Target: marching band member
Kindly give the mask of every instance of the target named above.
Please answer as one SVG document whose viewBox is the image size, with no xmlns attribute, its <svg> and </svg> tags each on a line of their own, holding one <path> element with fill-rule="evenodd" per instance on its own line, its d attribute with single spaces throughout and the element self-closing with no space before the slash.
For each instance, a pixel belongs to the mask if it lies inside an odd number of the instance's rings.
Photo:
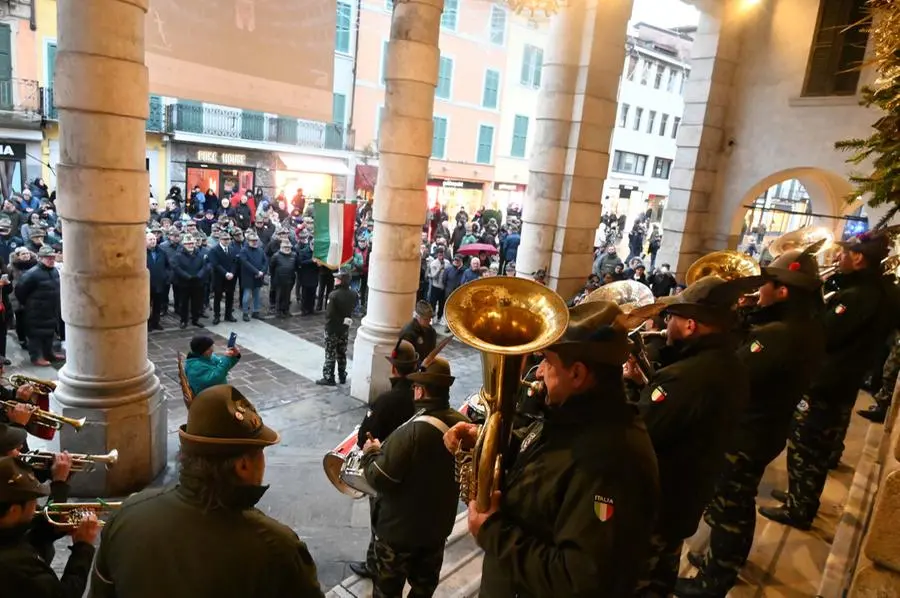
<svg viewBox="0 0 900 598">
<path fill-rule="evenodd" d="M 485 553 L 479 597 L 488 598 L 519 596 L 564 597 L 629 596 L 646 562 L 648 545 L 658 505 L 659 491 L 656 460 L 651 441 L 633 406 L 627 404 L 622 383 L 622 367 L 631 351 L 622 312 L 616 304 L 600 301 L 571 307 L 569 324 L 561 340 L 544 350 L 537 376 L 546 386 L 546 414 L 523 431 L 516 433 L 504 464 L 508 466 L 502 493 L 496 493 L 487 513 L 478 513 L 473 502 L 469 506 L 469 529 Z M 472 424 L 457 424 L 445 436 L 445 445 L 451 453 L 475 443 L 478 429 Z"/>
<path fill-rule="evenodd" d="M 678 580 L 674 593 L 680 597 L 723 598 L 734 585 L 751 549 L 756 523 L 755 500 L 760 482 L 768 464 L 782 452 L 789 434 L 794 409 L 820 367 L 824 356 L 825 338 L 820 318 L 823 307 L 820 278 L 815 257 L 805 252 L 795 250 L 786 252 L 762 270 L 765 283 L 760 287 L 757 309 L 748 314 L 749 332 L 737 354 L 750 372 L 750 402 L 741 416 L 736 435 L 726 454 L 725 470 L 718 482 L 714 498 L 708 504 L 704 518 L 711 528 L 709 550 L 698 562 L 700 572 L 695 578 Z"/>
<path fill-rule="evenodd" d="M 362 460 L 366 479 L 376 491 L 374 524 L 375 538 L 374 551 L 375 555 L 374 598 L 400 598 L 407 581 L 412 588 L 409 596 L 413 598 L 430 598 L 437 588 L 446 540 L 452 529 L 457 512 L 459 489 L 456 479 L 454 457 L 443 448 L 443 434 L 453 425 L 467 419 L 449 405 L 449 390 L 454 381 L 448 360 L 438 357 L 422 371 L 407 376 L 413 386 L 417 416 L 396 429 L 383 444 L 376 439 L 367 440 L 364 446 L 365 455 Z"/>
<path fill-rule="evenodd" d="M 828 301 L 823 316 L 825 335 L 825 359 L 811 386 L 807 399 L 800 401 L 794 415 L 794 424 L 788 444 L 789 493 L 778 495 L 785 500 L 784 506 L 759 508 L 759 513 L 772 520 L 801 529 L 809 529 L 817 513 L 835 447 L 840 445 L 863 379 L 875 356 L 896 326 L 896 309 L 890 288 L 881 273 L 881 262 L 889 254 L 890 242 L 888 234 L 875 232 L 861 235 L 843 243 L 838 266 L 837 282 L 839 289 Z"/>
<path fill-rule="evenodd" d="M 400 339 L 391 355 L 385 357 L 391 364 L 391 389 L 377 396 L 370 402 L 368 411 L 359 429 L 357 444 L 362 449 L 369 436 L 383 443 L 392 432 L 414 415 L 414 397 L 413 382 L 407 377 L 415 372 L 419 358 L 412 344 Z M 374 498 L 370 498 L 370 514 L 372 533 L 364 562 L 352 562 L 348 565 L 352 571 L 361 577 L 368 578 L 375 577 L 375 516 L 376 502 Z"/>
<path fill-rule="evenodd" d="M 225 384 L 206 389 L 195 397 L 185 424 L 180 427 L 180 483 L 175 487 L 150 489 L 129 497 L 104 529 L 92 577 L 90 597 L 100 598 L 236 596 L 323 598 L 314 563 L 306 546 L 292 530 L 254 508 L 269 486 L 262 485 L 265 469 L 264 448 L 279 443 L 279 433 L 264 425 L 254 406 L 237 390 Z"/>
<path fill-rule="evenodd" d="M 724 453 L 749 393 L 748 372 L 734 352 L 736 348 L 730 333 L 735 323 L 733 307 L 748 285 L 747 279 L 728 281 L 712 276 L 697 281 L 680 294 L 664 299 L 666 307 L 663 313 L 667 320 L 667 346 L 661 355 L 661 366 L 648 382 L 632 359 L 625 368 L 625 378 L 642 386 L 638 407 L 651 437 L 658 461 L 661 487 L 661 507 L 658 521 L 650 542 L 651 550 L 648 572 L 638 583 L 635 595 L 642 597 L 668 597 L 676 583 L 683 541 L 695 533 L 704 509 L 712 496 L 715 482 L 720 472 Z"/>
<path fill-rule="evenodd" d="M 434 311 L 431 305 L 426 301 L 418 301 L 415 306 L 414 317 L 401 329 L 400 338 L 409 342 L 413 345 L 418 355 L 420 360 L 423 360 L 433 351 L 437 344 L 437 334 L 432 325 Z"/>
<path fill-rule="evenodd" d="M 87 515 L 79 526 L 69 532 L 73 542 L 63 576 L 58 578 L 51 567 L 53 542 L 62 536 L 42 517 L 36 517 L 38 499 L 48 494 L 47 489 L 39 483 L 29 467 L 21 464 L 11 457 L 2 457 L 0 461 L 0 578 L 4 586 L 3 595 L 12 598 L 80 598 L 84 593 L 95 550 L 94 546 L 100 527 L 95 515 Z"/>
</svg>

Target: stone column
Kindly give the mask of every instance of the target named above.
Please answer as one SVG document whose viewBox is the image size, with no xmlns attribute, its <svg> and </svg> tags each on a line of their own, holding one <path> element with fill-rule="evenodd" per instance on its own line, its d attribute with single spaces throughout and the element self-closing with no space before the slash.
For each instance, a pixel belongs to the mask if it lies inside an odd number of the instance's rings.
<svg viewBox="0 0 900 598">
<path fill-rule="evenodd" d="M 379 169 L 374 206 L 375 231 L 369 269 L 368 311 L 358 331 L 354 347 L 351 395 L 364 401 L 389 387 L 390 367 L 384 358 L 393 349 L 401 327 L 412 318 L 419 278 L 421 229 L 426 216 L 426 187 L 429 160 L 432 148 L 434 95 L 438 76 L 440 52 L 438 46 L 443 0 L 401 0 L 394 3 L 385 75 L 385 109 L 379 132 Z"/>
<path fill-rule="evenodd" d="M 149 312 L 149 281 L 145 259 L 148 176 L 145 167 L 145 121 L 148 115 L 149 72 L 144 64 L 144 23 L 149 0 L 59 0 L 55 98 L 60 120 L 60 158 L 58 167 L 59 213 L 64 223 L 65 259 L 62 271 L 62 314 L 66 327 L 67 362 L 59 373 L 59 385 L 55 397 L 67 417 L 87 417 L 87 425 L 78 433 L 67 427 L 61 431 L 60 447 L 71 452 L 98 454 L 118 448 L 120 462 L 109 470 L 74 476 L 75 493 L 82 496 L 118 496 L 143 488 L 159 474 L 166 464 L 166 408 L 154 365 L 148 361 L 146 324 Z"/>
<path fill-rule="evenodd" d="M 603 184 L 608 170 L 610 140 L 616 119 L 618 88 L 623 66 L 628 21 L 632 11 L 632 0 L 589 0 L 566 8 L 554 20 L 545 53 L 545 61 L 536 117 L 536 135 L 531 158 L 528 192 L 523 210 L 523 236 L 517 263 L 518 274 L 526 277 L 539 268 L 547 268 L 550 286 L 566 297 L 580 289 L 592 268 L 594 234 L 600 221 Z"/>
<path fill-rule="evenodd" d="M 727 150 L 726 120 L 741 43 L 740 25 L 745 19 L 736 18 L 737 2 L 731 1 L 719 4 L 708 2 L 699 7 L 703 9 L 691 53 L 691 73 L 685 87 L 685 108 L 677 139 L 678 148 L 671 173 L 670 193 L 662 219 L 663 241 L 656 263 L 670 263 L 681 277 L 693 261 L 711 251 L 724 248 L 727 242 L 727 231 L 720 240 L 711 236 L 716 208 L 712 200 L 723 152 Z"/>
</svg>

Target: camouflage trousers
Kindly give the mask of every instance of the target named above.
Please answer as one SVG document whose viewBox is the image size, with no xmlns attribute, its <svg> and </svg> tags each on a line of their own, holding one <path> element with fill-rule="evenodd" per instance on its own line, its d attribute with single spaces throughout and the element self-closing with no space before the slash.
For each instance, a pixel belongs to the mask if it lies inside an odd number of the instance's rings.
<svg viewBox="0 0 900 598">
<path fill-rule="evenodd" d="M 333 382 L 335 379 L 335 363 L 337 363 L 338 376 L 342 380 L 346 379 L 347 350 L 349 331 L 345 331 L 338 333 L 326 332 L 325 339 L 325 360 L 323 368 L 323 379 Z"/>
<path fill-rule="evenodd" d="M 376 564 L 373 585 L 373 598 L 401 598 L 404 584 L 408 582 L 411 588 L 407 598 L 431 598 L 437 588 L 444 554 L 444 542 L 432 548 L 417 548 L 406 550 L 394 549 L 376 536 L 374 547 Z"/>
<path fill-rule="evenodd" d="M 701 576 L 704 583 L 710 587 L 727 591 L 736 581 L 740 571 L 747 559 L 752 545 L 756 523 L 755 500 L 758 493 L 758 487 L 770 459 L 756 458 L 742 452 L 726 453 L 726 466 L 717 484 L 714 496 L 704 515 L 704 519 L 711 528 L 709 548 L 704 558 L 704 565 Z"/>
<path fill-rule="evenodd" d="M 857 392 L 855 388 L 822 390 L 801 400 L 795 411 L 793 425 L 787 447 L 787 456 L 789 480 L 789 494 L 786 505 L 793 516 L 798 520 L 811 522 L 815 517 L 819 507 L 820 499 L 829 471 L 829 460 L 845 429 L 844 420 L 846 411 L 852 407 Z"/>
<path fill-rule="evenodd" d="M 900 373 L 900 333 L 895 333 L 890 353 L 884 365 L 882 373 L 882 386 L 875 396 L 875 400 L 881 407 L 886 408 L 890 405 L 892 399 L 893 391 Z"/>
<path fill-rule="evenodd" d="M 645 575 L 638 581 L 634 594 L 636 598 L 667 598 L 673 591 L 678 575 L 684 538 L 673 539 L 654 532 L 650 539 L 650 555 Z"/>
</svg>

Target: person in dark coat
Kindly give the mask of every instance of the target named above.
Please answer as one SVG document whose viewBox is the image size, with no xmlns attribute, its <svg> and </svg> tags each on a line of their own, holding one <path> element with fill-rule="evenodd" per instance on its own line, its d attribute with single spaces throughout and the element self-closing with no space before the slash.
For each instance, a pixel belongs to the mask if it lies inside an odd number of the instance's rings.
<svg viewBox="0 0 900 598">
<path fill-rule="evenodd" d="M 765 283 L 760 287 L 757 308 L 747 316 L 750 329 L 736 354 L 750 371 L 750 401 L 740 417 L 740 422 L 726 454 L 725 469 L 716 486 L 715 496 L 708 504 L 704 517 L 711 530 L 709 548 L 699 559 L 701 566 L 697 576 L 690 579 L 680 579 L 674 589 L 678 597 L 725 597 L 734 585 L 751 549 L 756 525 L 755 498 L 766 467 L 783 451 L 789 434 L 793 412 L 820 367 L 824 357 L 825 337 L 820 318 L 823 306 L 817 262 L 811 252 L 793 250 L 785 253 L 762 270 Z"/>
<path fill-rule="evenodd" d="M 661 366 L 648 382 L 633 358 L 628 361 L 625 378 L 641 388 L 638 408 L 650 434 L 658 460 L 661 488 L 661 510 L 651 542 L 651 554 L 647 572 L 638 583 L 636 596 L 669 596 L 677 580 L 683 541 L 695 533 L 704 510 L 714 493 L 714 487 L 724 464 L 724 456 L 749 397 L 749 375 L 746 367 L 735 353 L 736 343 L 731 333 L 735 325 L 733 307 L 739 297 L 759 284 L 759 280 L 741 279 L 727 282 L 714 275 L 697 281 L 665 305 L 664 315 L 667 319 L 667 346 L 661 357 Z"/>
<path fill-rule="evenodd" d="M 290 301 L 298 267 L 298 258 L 289 240 L 285 238 L 281 242 L 280 250 L 270 259 L 270 269 L 271 279 L 270 284 L 275 291 L 275 305 L 278 317 L 290 317 Z"/>
<path fill-rule="evenodd" d="M 318 276 L 317 295 L 315 307 L 315 311 L 321 311 L 327 305 L 327 301 L 331 294 L 334 287 L 335 272 L 326 265 L 318 263 Z"/>
<path fill-rule="evenodd" d="M 521 240 L 518 227 L 510 225 L 509 232 L 504 238 L 500 244 L 500 271 L 504 271 L 506 263 L 516 262 L 518 250 Z"/>
<path fill-rule="evenodd" d="M 198 226 L 201 231 L 207 236 L 212 235 L 212 226 L 216 223 L 215 210 L 207 207 L 204 214 L 204 218 L 198 222 Z"/>
<path fill-rule="evenodd" d="M 174 285 L 179 288 L 180 305 L 176 306 L 180 319 L 180 327 L 183 329 L 187 327 L 189 315 L 192 324 L 197 327 L 203 326 L 198 322 L 202 312 L 203 290 L 206 277 L 208 273 L 208 265 L 196 247 L 196 242 L 193 236 L 184 236 L 182 244 L 182 250 L 176 253 L 172 266 Z"/>
<path fill-rule="evenodd" d="M 297 259 L 298 274 L 297 278 L 298 300 L 301 310 L 301 316 L 310 315 L 315 311 L 316 291 L 319 281 L 318 267 L 313 258 L 313 249 L 310 244 L 309 234 L 304 231 L 299 236 L 297 251 L 298 261 Z"/>
<path fill-rule="evenodd" d="M 225 302 L 225 308 L 224 313 L 226 322 L 237 322 L 233 315 L 235 290 L 238 273 L 238 257 L 240 249 L 237 245 L 233 244 L 231 235 L 226 231 L 220 231 L 217 244 L 209 252 L 207 258 L 211 270 L 213 298 L 213 309 L 214 313 L 213 324 L 219 324 L 221 320 L 223 295 Z"/>
<path fill-rule="evenodd" d="M 11 253 L 18 247 L 24 245 L 23 240 L 17 235 L 12 232 L 13 231 L 10 219 L 6 218 L 4 214 L 4 217 L 0 217 L 0 258 L 5 262 L 9 263 Z"/>
<path fill-rule="evenodd" d="M 247 195 L 241 195 L 239 202 L 234 208 L 234 212 L 233 216 L 238 227 L 245 231 L 247 231 L 252 225 L 254 215 L 251 206 L 249 205 Z"/>
<path fill-rule="evenodd" d="M 167 240 L 159 245 L 160 249 L 166 254 L 170 268 L 174 263 L 176 254 L 181 251 L 181 242 L 182 236 L 180 231 L 173 226 L 167 231 Z M 170 282 L 172 289 L 174 310 L 177 314 L 181 299 L 180 287 L 175 282 L 173 274 Z M 168 309 L 168 299 L 169 293 L 167 288 L 166 295 L 166 301 L 165 308 Z"/>
<path fill-rule="evenodd" d="M 47 487 L 41 485 L 31 468 L 20 463 L 14 456 L 0 457 L 0 577 L 4 584 L 3 595 L 12 598 L 81 598 L 85 591 L 95 550 L 93 545 L 101 529 L 95 514 L 88 515 L 71 533 L 72 543 L 63 575 L 59 579 L 50 565 L 54 552 L 53 543 L 63 536 L 37 511 L 37 500 L 48 495 Z"/>
<path fill-rule="evenodd" d="M 58 361 L 65 358 L 53 353 L 53 342 L 58 330 L 61 310 L 60 297 L 60 275 L 55 265 L 55 252 L 50 246 L 43 246 L 39 252 L 38 257 L 39 263 L 26 272 L 15 288 L 15 293 L 19 302 L 24 308 L 24 313 L 29 355 L 33 364 L 39 366 L 49 366 L 52 361 Z"/>
<path fill-rule="evenodd" d="M 281 251 L 282 242 L 287 240 L 290 244 L 289 230 L 281 227 L 267 243 L 260 237 L 260 246 L 264 248 L 266 256 L 269 261 L 270 275 L 271 275 L 272 262 L 273 258 Z M 277 311 L 276 285 L 270 279 L 268 300 L 270 313 Z M 288 296 L 288 304 L 290 299 Z"/>
<path fill-rule="evenodd" d="M 373 438 L 364 442 L 362 464 L 366 480 L 376 491 L 374 525 L 375 534 L 374 553 L 375 562 L 374 595 L 381 597 L 400 596 L 406 583 L 411 586 L 410 596 L 423 597 L 432 596 L 438 584 L 446 540 L 452 530 L 457 511 L 459 488 L 455 475 L 454 457 L 443 446 L 443 436 L 452 425 L 469 420 L 449 405 L 449 390 L 455 379 L 446 360 L 437 356 L 424 371 L 410 374 L 408 378 L 413 386 L 416 416 L 399 427 L 383 442 Z"/>
<path fill-rule="evenodd" d="M 147 256 L 146 261 L 149 274 L 150 300 L 150 313 L 148 321 L 148 330 L 163 330 L 160 319 L 164 312 L 167 292 L 172 274 L 167 254 L 157 246 L 157 236 L 151 232 L 146 235 Z"/>
<path fill-rule="evenodd" d="M 251 318 L 251 312 L 253 318 L 259 318 L 261 306 L 260 297 L 260 291 L 265 281 L 265 275 L 268 270 L 268 260 L 263 250 L 259 245 L 258 235 L 251 229 L 246 235 L 247 244 L 241 251 L 238 258 L 240 269 L 240 277 L 243 290 L 242 304 L 243 312 L 243 321 L 248 322 Z M 246 197 L 241 200 L 246 202 Z"/>
<path fill-rule="evenodd" d="M 415 348 L 420 360 L 424 360 L 434 349 L 437 343 L 437 334 L 432 325 L 432 321 L 434 313 L 432 306 L 427 301 L 419 301 L 416 305 L 413 319 L 404 326 L 400 333 L 400 339 L 410 342 Z"/>
<path fill-rule="evenodd" d="M 788 489 L 783 506 L 759 508 L 759 513 L 772 520 L 801 529 L 809 529 L 817 513 L 835 448 L 841 444 L 862 382 L 877 353 L 897 326 L 897 307 L 893 285 L 882 276 L 881 263 L 889 253 L 891 241 L 887 232 L 872 232 L 857 236 L 843 243 L 839 261 L 838 290 L 826 303 L 822 318 L 825 331 L 825 358 L 810 387 L 808 397 L 797 405 L 788 450 Z"/>
<path fill-rule="evenodd" d="M 416 371 L 419 360 L 414 348 L 408 341 L 399 340 L 391 354 L 385 358 L 391 363 L 391 389 L 370 400 L 368 411 L 359 428 L 357 438 L 357 447 L 362 448 L 370 437 L 382 443 L 398 428 L 414 415 L 414 397 L 413 382 L 407 377 Z M 350 569 L 359 576 L 366 578 L 373 578 L 376 571 L 375 548 L 375 530 L 377 501 L 370 499 L 370 514 L 372 531 L 365 561 L 349 563 Z"/>
<path fill-rule="evenodd" d="M 650 538 L 659 505 L 659 484 L 656 459 L 649 434 L 632 406 L 627 403 L 622 383 L 622 366 L 632 349 L 626 335 L 633 325 L 614 303 L 598 301 L 570 308 L 569 325 L 559 341 L 545 349 L 536 376 L 545 383 L 545 415 L 524 428 L 516 430 L 504 457 L 504 486 L 493 497 L 487 512 L 479 513 L 473 500 L 469 505 L 469 529 L 484 552 L 481 583 L 478 595 L 482 598 L 541 597 L 629 597 L 646 563 Z M 444 438 L 449 451 L 473 446 L 477 436 L 475 425 L 457 424 Z"/>
<path fill-rule="evenodd" d="M 675 277 L 670 271 L 670 265 L 667 263 L 663 263 L 660 268 L 655 271 L 648 277 L 649 285 L 655 297 L 665 297 L 670 295 L 677 286 L 677 281 Z"/>
<path fill-rule="evenodd" d="M 341 384 L 346 383 L 346 350 L 349 339 L 349 328 L 352 321 L 352 315 L 358 301 L 358 294 L 349 287 L 350 277 L 346 272 L 338 271 L 334 276 L 336 287 L 329 297 L 326 315 L 325 336 L 325 361 L 323 367 L 323 377 L 315 384 L 326 386 L 335 386 L 335 365 L 337 365 L 338 379 Z"/>
<path fill-rule="evenodd" d="M 128 497 L 104 528 L 91 579 L 91 598 L 190 598 L 205 596 L 324 598 L 313 559 L 306 545 L 291 528 L 265 515 L 256 505 L 266 492 L 264 449 L 281 441 L 278 432 L 265 425 L 253 404 L 236 389 L 228 385 L 217 385 L 200 392 L 194 399 L 185 424 L 180 427 L 179 484 L 148 489 Z"/>
</svg>

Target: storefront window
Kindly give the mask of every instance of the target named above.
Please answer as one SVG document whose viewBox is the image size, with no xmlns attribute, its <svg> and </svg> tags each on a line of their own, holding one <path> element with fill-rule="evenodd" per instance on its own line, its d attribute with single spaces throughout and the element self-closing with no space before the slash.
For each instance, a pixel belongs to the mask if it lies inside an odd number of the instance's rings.
<svg viewBox="0 0 900 598">
<path fill-rule="evenodd" d="M 432 210 L 437 202 L 445 211 L 452 220 L 461 207 L 465 207 L 467 213 L 471 216 L 483 207 L 496 208 L 497 205 L 485 206 L 485 202 L 483 187 L 481 183 L 465 181 L 458 181 L 433 179 L 427 184 L 428 210 Z"/>
<path fill-rule="evenodd" d="M 334 177 L 329 174 L 296 172 L 288 171 L 277 171 L 276 176 L 276 185 L 279 192 L 283 192 L 286 198 L 290 199 L 300 190 L 301 194 L 308 198 L 314 198 L 329 199 L 333 197 L 334 183 Z"/>
</svg>

